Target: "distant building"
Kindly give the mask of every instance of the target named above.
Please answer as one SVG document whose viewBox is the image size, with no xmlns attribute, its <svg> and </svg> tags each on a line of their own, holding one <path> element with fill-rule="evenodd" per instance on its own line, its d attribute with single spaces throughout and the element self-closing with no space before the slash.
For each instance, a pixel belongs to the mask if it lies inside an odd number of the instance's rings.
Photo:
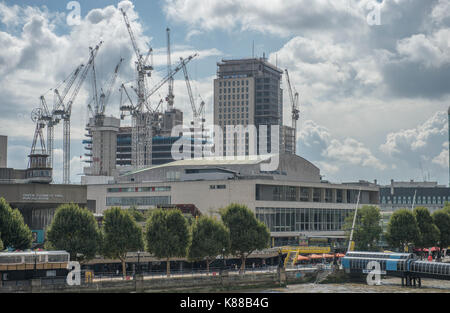
<svg viewBox="0 0 450 313">
<path fill-rule="evenodd" d="M 0 135 L 0 168 L 6 168 L 7 166 L 7 136 Z"/>
<path fill-rule="evenodd" d="M 129 207 L 134 206 L 144 209 L 155 207 L 165 207 L 185 203 L 195 205 L 202 214 L 219 217 L 219 209 L 233 203 L 246 205 L 269 227 L 274 245 L 291 244 L 298 244 L 301 237 L 322 237 L 345 242 L 345 235 L 342 227 L 346 217 L 354 211 L 360 187 L 361 189 L 360 204 L 379 205 L 378 186 L 357 186 L 342 184 L 324 183 L 320 177 L 320 170 L 310 162 L 298 156 L 290 154 L 281 154 L 277 170 L 269 172 L 261 170 L 261 165 L 270 160 L 270 155 L 257 159 L 240 160 L 228 159 L 220 160 L 209 158 L 194 160 L 182 160 L 130 172 L 115 178 L 114 182 L 88 185 L 88 199 L 95 200 L 97 214 L 113 206 Z"/>
<path fill-rule="evenodd" d="M 255 125 L 258 133 L 257 142 L 258 152 L 260 142 L 259 135 L 260 125 L 280 125 L 280 153 L 292 153 L 293 148 L 289 148 L 291 139 L 281 138 L 286 135 L 293 138 L 287 127 L 282 128 L 283 116 L 283 92 L 281 88 L 282 70 L 269 63 L 266 58 L 252 58 L 250 59 L 223 60 L 218 64 L 217 77 L 214 81 L 214 125 L 220 126 L 224 133 L 223 143 L 225 148 L 223 154 L 227 155 L 227 149 L 233 149 L 236 156 L 238 150 L 245 151 L 245 155 L 249 155 L 249 134 L 245 134 L 245 138 L 239 138 L 235 133 L 233 138 L 226 138 L 226 125 L 232 126 L 241 125 L 245 127 L 249 125 Z M 267 152 L 270 152 L 271 142 L 270 128 L 268 129 L 267 138 Z"/>
<path fill-rule="evenodd" d="M 86 140 L 83 140 L 83 144 L 86 144 L 85 149 L 88 151 L 84 154 L 89 158 L 87 162 L 91 165 L 84 169 L 85 174 L 95 176 L 113 176 L 116 170 L 117 148 L 117 136 L 120 125 L 120 120 L 113 117 L 107 117 L 103 115 L 100 115 L 89 119 L 89 122 L 86 128 L 88 132 Z"/>
<path fill-rule="evenodd" d="M 446 186 L 440 185 L 436 182 L 416 182 L 412 180 L 408 182 L 396 182 L 392 179 L 390 185 L 380 186 L 380 209 L 385 212 L 393 212 L 401 208 L 409 208 L 409 209 L 420 206 L 427 207 L 431 213 L 444 207 L 446 202 L 450 202 L 450 188 Z"/>
</svg>

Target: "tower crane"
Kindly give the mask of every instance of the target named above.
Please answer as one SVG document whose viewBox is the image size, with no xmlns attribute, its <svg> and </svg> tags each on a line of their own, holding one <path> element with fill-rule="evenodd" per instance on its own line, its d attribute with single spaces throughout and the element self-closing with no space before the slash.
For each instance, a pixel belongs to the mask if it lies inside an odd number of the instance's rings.
<svg viewBox="0 0 450 313">
<path fill-rule="evenodd" d="M 43 95 L 40 97 L 41 103 L 41 107 L 43 110 L 43 114 L 42 118 L 46 121 L 47 125 L 47 148 L 49 156 L 48 161 L 48 165 L 51 169 L 53 167 L 54 133 L 54 126 L 58 124 L 60 120 L 60 117 L 63 112 L 63 104 L 64 100 L 79 74 L 81 73 L 81 69 L 85 66 L 81 64 L 58 86 L 54 89 L 55 99 L 52 111 L 49 110 L 44 96 Z M 61 95 L 58 90 L 65 82 L 64 88 Z"/>
<path fill-rule="evenodd" d="M 94 48 L 90 47 L 90 57 L 87 64 L 82 71 L 80 77 L 77 82 L 71 94 L 66 103 L 64 103 L 62 97 L 60 97 L 57 88 L 55 92 L 60 100 L 61 108 L 54 112 L 54 114 L 59 114 L 59 116 L 63 121 L 63 184 L 70 184 L 70 122 L 72 107 L 73 103 L 76 98 L 83 83 L 89 71 L 93 65 L 94 60 L 97 54 L 99 49 L 103 42 L 102 41 Z"/>
<path fill-rule="evenodd" d="M 198 109 L 197 108 L 193 97 L 192 90 L 186 64 L 182 58 L 180 58 L 182 66 L 186 84 L 193 114 L 193 119 L 191 122 L 192 127 L 191 128 L 191 134 L 195 140 L 196 135 L 195 134 L 195 130 L 198 124 L 200 127 L 200 134 L 202 142 L 202 151 L 203 149 L 203 140 L 205 136 L 204 131 L 204 121 L 205 123 L 204 114 L 204 109 L 205 103 L 202 99 Z"/>
<path fill-rule="evenodd" d="M 285 69 L 287 81 L 288 83 L 288 89 L 291 103 L 292 111 L 291 109 L 292 117 L 292 127 L 294 131 L 293 153 L 296 154 L 297 128 L 297 122 L 299 119 L 299 95 L 297 91 L 296 91 L 294 86 L 294 94 L 293 92 L 293 88 L 290 81 L 289 74 L 287 69 Z"/>
<path fill-rule="evenodd" d="M 172 75 L 168 80 L 168 95 L 166 99 L 166 100 L 168 104 L 168 110 L 172 110 L 174 105 L 174 96 L 173 92 L 174 80 Z M 167 35 L 167 75 L 170 75 L 172 71 L 171 68 L 171 54 L 170 33 L 170 29 L 168 28 L 166 29 Z"/>
<path fill-rule="evenodd" d="M 128 18 L 126 13 L 122 8 L 121 11 L 124 21 L 131 40 L 134 51 L 136 55 L 137 89 L 135 89 L 138 98 L 136 106 L 121 106 L 121 111 L 128 110 L 132 117 L 132 167 L 141 167 L 151 164 L 152 136 L 152 130 L 149 126 L 149 122 L 152 123 L 148 113 L 150 112 L 145 113 L 143 108 L 148 108 L 146 100 L 146 86 L 145 77 L 150 76 L 154 66 L 146 64 L 151 53 L 151 47 L 145 59 L 140 52 Z M 131 99 L 127 93 L 128 98 Z"/>
<path fill-rule="evenodd" d="M 100 91 L 100 96 L 98 101 L 98 105 L 93 109 L 89 103 L 88 106 L 89 112 L 93 118 L 101 118 L 104 114 L 107 106 L 109 102 L 109 98 L 117 78 L 122 63 L 124 59 L 122 57 L 115 67 L 114 71 L 110 78 L 106 84 L 105 89 L 101 88 Z M 94 94 L 96 94 L 95 87 L 96 89 L 96 82 L 93 82 L 94 88 Z M 93 65 L 93 72 L 95 71 L 95 67 Z M 95 77 L 92 78 L 95 80 Z M 95 95 L 94 100 L 95 102 Z"/>
</svg>

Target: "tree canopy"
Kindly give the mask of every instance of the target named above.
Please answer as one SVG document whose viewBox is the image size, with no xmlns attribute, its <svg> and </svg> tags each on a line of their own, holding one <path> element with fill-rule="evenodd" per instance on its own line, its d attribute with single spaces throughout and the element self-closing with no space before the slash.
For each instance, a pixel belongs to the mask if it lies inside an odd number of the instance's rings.
<svg viewBox="0 0 450 313">
<path fill-rule="evenodd" d="M 188 224 L 186 219 L 178 209 L 167 210 L 159 209 L 152 212 L 146 224 L 146 230 L 145 239 L 146 237 L 147 250 L 158 258 L 167 260 L 167 275 L 170 276 L 170 258 L 179 257 L 185 257 L 187 253 L 187 249 L 190 242 L 190 234 Z"/>
<path fill-rule="evenodd" d="M 439 240 L 440 234 L 439 228 L 435 225 L 432 217 L 428 209 L 424 207 L 416 207 L 413 212 L 416 219 L 419 230 L 419 235 L 416 242 L 415 241 L 415 246 L 421 248 L 431 247 L 436 246 Z"/>
<path fill-rule="evenodd" d="M 389 221 L 387 229 L 386 238 L 392 247 L 401 249 L 401 251 L 404 251 L 408 244 L 416 242 L 419 236 L 419 228 L 416 219 L 414 215 L 410 210 L 406 209 L 399 209 L 393 213 Z"/>
<path fill-rule="evenodd" d="M 18 209 L 12 209 L 9 205 L 4 198 L 0 198 L 0 232 L 1 236 L 0 238 L 3 243 L 4 247 L 11 247 L 18 250 L 24 250 L 30 248 L 32 244 L 32 233 L 28 226 L 24 222 L 23 216 Z"/>
<path fill-rule="evenodd" d="M 70 255 L 70 259 L 82 262 L 94 258 L 100 247 L 101 241 L 101 235 L 93 214 L 88 210 L 72 203 L 61 205 L 56 211 L 52 222 L 47 231 L 47 236 L 49 245 L 48 248 L 67 251 Z"/>
<path fill-rule="evenodd" d="M 193 223 L 191 230 L 192 236 L 192 240 L 189 246 L 188 253 L 188 259 L 196 261 L 206 259 L 207 271 L 209 271 L 209 264 L 219 255 L 228 252 L 230 241 L 228 229 L 219 221 L 217 221 L 210 217 L 203 216 Z"/>
<path fill-rule="evenodd" d="M 0 251 L 4 249 L 3 243 L 1 239 L 0 240 Z M 0 236 L 1 238 L 1 233 Z"/>
<path fill-rule="evenodd" d="M 432 216 L 435 225 L 436 225 L 440 232 L 439 234 L 438 245 L 441 249 L 450 246 L 450 211 L 444 209 L 440 209 L 442 210 L 435 211 Z"/>
<path fill-rule="evenodd" d="M 378 243 L 382 234 L 383 230 L 380 224 L 381 216 L 379 208 L 372 206 L 366 205 L 358 209 L 352 239 L 355 243 L 355 249 L 359 251 L 378 251 Z M 351 230 L 353 223 L 353 214 L 347 217 L 346 222 L 344 228 L 349 238 Z"/>
<path fill-rule="evenodd" d="M 270 238 L 270 233 L 266 225 L 258 220 L 256 218 L 254 214 L 250 209 L 243 205 L 236 204 L 232 204 L 221 211 L 222 218 L 223 222 L 230 232 L 230 250 L 231 254 L 241 257 L 241 271 L 245 271 L 245 261 L 248 255 L 257 250 L 261 250 L 269 246 Z"/>
<path fill-rule="evenodd" d="M 143 250 L 143 237 L 141 227 L 136 222 L 131 213 L 118 207 L 113 207 L 113 208 L 106 210 L 104 214 L 103 229 L 103 240 L 102 247 L 103 255 L 110 258 L 117 258 L 121 260 L 122 264 L 123 276 L 126 277 L 126 266 L 125 264 L 127 253 Z"/>
<path fill-rule="evenodd" d="M 143 213 L 136 208 L 136 207 L 133 206 L 127 209 L 127 210 L 136 221 L 137 222 L 145 222 L 146 219 Z"/>
</svg>

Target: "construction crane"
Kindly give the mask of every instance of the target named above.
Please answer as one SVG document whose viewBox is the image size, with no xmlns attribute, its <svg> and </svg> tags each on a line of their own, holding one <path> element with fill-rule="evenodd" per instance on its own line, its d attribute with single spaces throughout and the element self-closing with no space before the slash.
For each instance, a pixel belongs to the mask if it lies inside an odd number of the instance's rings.
<svg viewBox="0 0 450 313">
<path fill-rule="evenodd" d="M 168 110 L 172 110 L 174 106 L 174 96 L 173 92 L 174 82 L 173 75 L 170 75 L 172 71 L 171 68 L 171 55 L 170 34 L 170 29 L 168 28 L 166 29 L 167 35 L 167 75 L 169 75 L 170 76 L 168 80 L 168 94 L 166 100 L 168 104 Z"/>
<path fill-rule="evenodd" d="M 178 72 L 184 67 L 193 59 L 199 55 L 196 53 L 192 55 L 191 55 L 185 59 L 181 58 L 180 59 L 180 63 L 168 74 L 157 83 L 148 93 L 146 99 L 147 99 L 151 96 L 158 90 Z"/>
<path fill-rule="evenodd" d="M 70 184 L 70 121 L 73 102 L 74 102 L 85 79 L 90 69 L 92 68 L 94 60 L 97 54 L 99 49 L 103 42 L 101 41 L 95 48 L 89 47 L 90 51 L 90 57 L 88 62 L 81 73 L 80 77 L 77 82 L 67 102 L 65 104 L 57 89 L 56 88 L 55 92 L 58 97 L 60 101 L 60 108 L 53 113 L 59 115 L 60 119 L 63 120 L 63 184 Z"/>
<path fill-rule="evenodd" d="M 193 119 L 191 122 L 192 127 L 190 128 L 192 138 L 194 142 L 197 137 L 195 130 L 200 126 L 200 134 L 202 150 L 203 151 L 205 135 L 204 122 L 205 122 L 204 115 L 204 109 L 205 103 L 202 99 L 198 109 L 197 108 L 194 99 L 187 69 L 186 64 L 182 58 L 180 58 L 182 66 L 186 84 L 193 114 Z"/>
<path fill-rule="evenodd" d="M 153 69 L 153 65 L 147 65 L 148 58 L 151 54 L 152 49 L 150 48 L 145 59 L 140 52 L 128 18 L 126 12 L 121 8 L 122 15 L 136 55 L 137 88 L 135 89 L 138 99 L 136 105 L 133 105 L 128 93 L 127 94 L 131 104 L 131 107 L 121 105 L 121 111 L 128 110 L 132 117 L 132 167 L 139 168 L 151 164 L 152 127 L 148 125 L 152 120 L 149 116 L 149 112 L 143 112 L 146 107 L 148 111 L 148 105 L 146 101 L 146 84 L 145 77 L 150 76 Z M 121 90 L 125 90 L 123 83 Z"/>
<path fill-rule="evenodd" d="M 193 119 L 192 123 L 194 124 L 198 122 L 204 123 L 203 122 L 205 121 L 201 120 L 200 120 L 204 105 L 205 105 L 204 101 L 202 101 L 199 107 L 199 110 L 197 110 L 193 96 L 192 90 L 188 73 L 186 65 L 188 63 L 182 58 L 180 58 L 181 63 L 183 70 L 184 75 L 187 88 L 190 102 L 193 113 Z"/>
<path fill-rule="evenodd" d="M 53 109 L 50 111 L 48 108 L 44 95 L 40 96 L 41 104 L 41 109 L 43 110 L 43 114 L 42 118 L 46 121 L 47 127 L 47 149 L 49 156 L 48 161 L 48 165 L 51 169 L 53 167 L 54 135 L 54 126 L 59 123 L 61 114 L 63 113 L 63 108 L 62 110 L 64 100 L 76 79 L 81 72 L 81 70 L 85 65 L 81 64 L 59 85 L 54 89 L 55 100 L 54 102 Z M 65 85 L 63 90 L 60 94 L 58 90 L 64 83 Z"/>
<path fill-rule="evenodd" d="M 293 92 L 293 88 L 290 81 L 289 74 L 287 69 L 285 69 L 287 81 L 288 83 L 288 89 L 291 103 L 292 111 L 291 110 L 292 116 L 292 127 L 294 132 L 293 153 L 294 154 L 296 154 L 297 128 L 297 122 L 299 119 L 299 95 L 297 91 L 296 91 L 294 86 L 294 94 Z"/>
<path fill-rule="evenodd" d="M 109 101 L 110 94 L 118 76 L 121 65 L 124 59 L 122 57 L 115 67 L 114 71 L 110 78 L 105 86 L 105 89 L 101 88 L 100 90 L 101 92 L 99 97 L 98 104 L 93 108 L 89 103 L 88 106 L 89 112 L 93 118 L 101 118 L 104 114 Z M 96 91 L 96 87 L 95 76 L 93 76 L 94 100 L 95 102 L 97 92 Z M 95 66 L 92 66 L 93 72 L 95 74 Z"/>
</svg>

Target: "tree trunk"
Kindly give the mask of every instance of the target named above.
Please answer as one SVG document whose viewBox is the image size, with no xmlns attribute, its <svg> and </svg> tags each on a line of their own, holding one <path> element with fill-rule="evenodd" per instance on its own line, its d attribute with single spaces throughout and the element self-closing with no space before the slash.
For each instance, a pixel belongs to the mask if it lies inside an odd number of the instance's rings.
<svg viewBox="0 0 450 313">
<path fill-rule="evenodd" d="M 122 266 L 123 278 L 124 280 L 126 277 L 126 267 L 125 258 L 122 259 L 121 257 Z"/>
<path fill-rule="evenodd" d="M 170 258 L 167 258 L 166 265 L 166 271 L 167 277 L 170 277 Z"/>
<path fill-rule="evenodd" d="M 246 258 L 244 254 L 242 254 L 241 257 L 241 263 L 240 274 L 244 274 L 245 268 L 245 262 Z"/>
<path fill-rule="evenodd" d="M 209 267 L 210 263 L 209 258 L 206 258 L 206 266 L 207 276 L 209 276 Z"/>
</svg>

